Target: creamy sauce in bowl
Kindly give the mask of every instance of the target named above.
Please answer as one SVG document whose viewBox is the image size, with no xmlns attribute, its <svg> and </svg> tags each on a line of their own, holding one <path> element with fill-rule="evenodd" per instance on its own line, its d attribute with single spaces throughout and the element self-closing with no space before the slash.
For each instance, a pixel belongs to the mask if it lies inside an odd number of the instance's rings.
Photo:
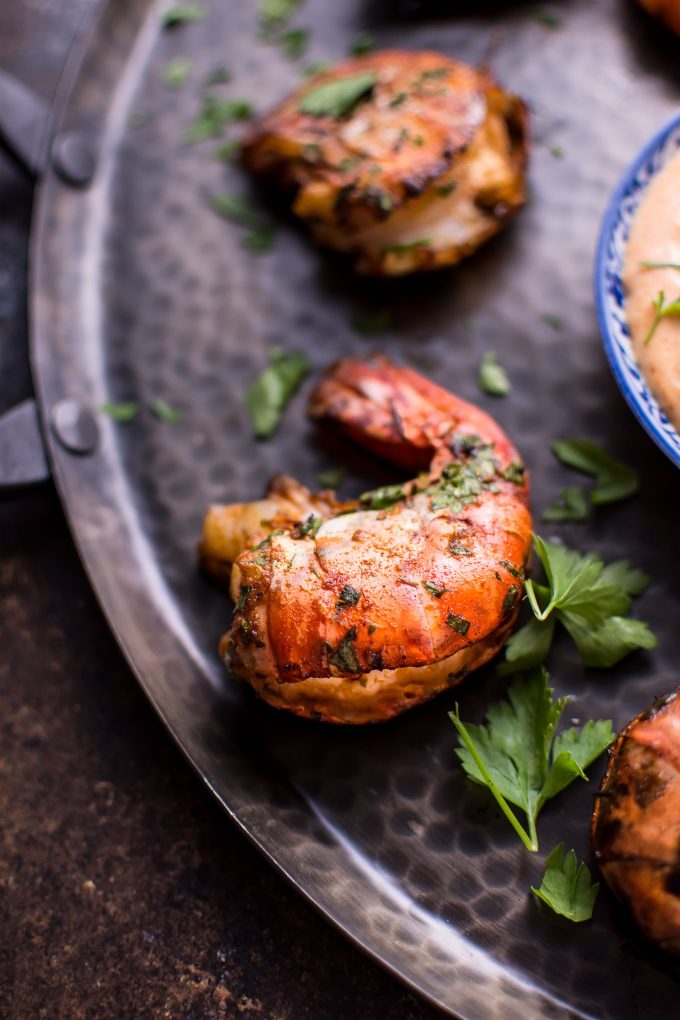
<svg viewBox="0 0 680 1020">
<path fill-rule="evenodd" d="M 662 317 L 654 327 L 661 293 L 663 297 L 662 308 L 680 299 L 680 152 L 653 179 L 633 221 L 627 245 L 623 274 L 626 297 L 626 314 L 633 349 L 643 374 L 654 394 L 676 429 L 680 430 L 680 314 Z M 643 263 L 652 263 L 660 267 L 650 268 Z"/>
</svg>

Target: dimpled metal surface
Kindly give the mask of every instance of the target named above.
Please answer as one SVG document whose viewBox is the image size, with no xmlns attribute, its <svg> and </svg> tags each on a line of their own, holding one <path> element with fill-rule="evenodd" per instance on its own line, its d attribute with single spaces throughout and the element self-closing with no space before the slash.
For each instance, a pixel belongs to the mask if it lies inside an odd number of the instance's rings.
<svg viewBox="0 0 680 1020">
<path fill-rule="evenodd" d="M 269 710 L 230 680 L 217 657 L 217 641 L 229 621 L 228 601 L 197 572 L 195 547 L 207 503 L 258 498 L 270 474 L 283 469 L 312 486 L 320 468 L 349 465 L 344 495 L 394 478 L 387 469 L 328 435 L 315 434 L 304 416 L 310 379 L 270 443 L 252 441 L 242 395 L 274 344 L 308 351 L 316 372 L 339 355 L 380 349 L 489 409 L 520 446 L 532 471 L 536 515 L 574 478 L 553 460 L 548 443 L 562 434 L 587 434 L 640 469 L 642 493 L 624 505 L 601 509 L 587 526 L 542 526 L 541 532 L 612 558 L 627 556 L 655 579 L 635 610 L 655 627 L 660 646 L 605 673 L 583 670 L 561 639 L 554 650 L 552 678 L 557 692 L 572 694 L 569 718 L 611 717 L 617 728 L 677 681 L 675 600 L 680 581 L 676 515 L 680 476 L 642 432 L 617 391 L 601 351 L 591 293 L 592 255 L 602 212 L 621 170 L 680 97 L 678 48 L 622 0 L 564 0 L 552 28 L 521 3 L 457 16 L 420 9 L 407 16 L 389 4 L 306 0 L 297 22 L 313 29 L 308 59 L 341 59 L 358 28 L 370 28 L 380 46 L 432 47 L 474 63 L 489 55 L 497 78 L 531 103 L 534 139 L 530 203 L 508 230 L 454 272 L 389 285 L 353 278 L 344 263 L 314 250 L 299 229 L 272 207 L 280 228 L 273 251 L 258 257 L 241 248 L 241 230 L 209 209 L 210 194 L 251 192 L 239 169 L 214 159 L 215 142 L 183 145 L 183 132 L 199 111 L 206 75 L 228 63 L 234 80 L 215 89 L 266 108 L 298 81 L 299 68 L 257 37 L 255 3 L 214 3 L 206 19 L 170 32 L 159 29 L 159 7 L 144 0 L 120 0 L 104 9 L 62 116 L 62 129 L 84 133 L 97 156 L 92 186 L 76 191 L 51 174 L 41 188 L 33 253 L 32 349 L 43 415 L 60 399 L 72 398 L 95 410 L 104 400 L 165 400 L 182 412 L 181 424 L 160 423 L 146 409 L 126 427 L 102 417 L 100 443 L 91 457 L 75 458 L 51 442 L 53 469 L 93 584 L 133 668 L 176 739 L 228 811 L 285 873 L 345 931 L 424 995 L 465 1020 L 510 1020 L 529 1017 L 667 1018 L 677 1014 L 678 969 L 639 941 L 608 892 L 602 890 L 592 924 L 573 926 L 540 908 L 527 891 L 540 880 L 544 856 L 560 839 L 586 859 L 592 796 L 603 767 L 547 805 L 539 822 L 540 855 L 526 853 L 485 792 L 467 784 L 453 754 L 456 740 L 446 713 L 458 699 L 464 719 L 481 720 L 487 701 L 502 694 L 503 684 L 488 667 L 453 692 L 386 725 L 353 730 L 312 725 Z M 496 350 L 514 385 L 507 400 L 484 397 L 475 388 L 476 365 L 485 351 Z M 352 330 L 352 318 L 389 306 L 395 325 L 370 341 Z M 192 75 L 182 89 L 162 84 L 163 68 L 176 55 L 193 59 Z"/>
</svg>

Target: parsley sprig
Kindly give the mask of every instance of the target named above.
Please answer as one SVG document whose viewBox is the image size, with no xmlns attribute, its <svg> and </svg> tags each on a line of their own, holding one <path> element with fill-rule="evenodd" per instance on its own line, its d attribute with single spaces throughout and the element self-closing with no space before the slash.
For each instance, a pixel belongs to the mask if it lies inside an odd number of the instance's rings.
<svg viewBox="0 0 680 1020">
<path fill-rule="evenodd" d="M 547 800 L 561 792 L 577 777 L 588 781 L 584 771 L 612 742 L 614 734 L 610 720 L 589 721 L 581 728 L 571 727 L 556 736 L 556 729 L 569 697 L 553 700 L 546 671 L 541 668 L 516 679 L 508 689 L 508 699 L 492 704 L 487 711 L 486 725 L 475 725 L 461 721 L 458 705 L 450 715 L 461 742 L 456 752 L 466 773 L 471 780 L 488 788 L 505 816 L 527 849 L 533 852 L 538 851 L 537 817 Z M 519 808 L 526 815 L 527 827 L 523 826 L 511 805 Z"/>
<path fill-rule="evenodd" d="M 574 640 L 584 665 L 599 668 L 610 668 L 635 649 L 656 647 L 657 639 L 644 621 L 628 618 L 632 597 L 642 594 L 650 579 L 623 559 L 606 565 L 595 552 L 582 555 L 573 549 L 547 542 L 534 534 L 534 547 L 546 573 L 547 585 L 528 578 L 524 590 L 535 617 L 512 636 L 507 644 L 505 661 L 498 668 L 499 673 L 506 674 L 533 668 L 544 661 L 551 647 L 556 622 L 560 623 Z"/>
<path fill-rule="evenodd" d="M 588 920 L 592 917 L 593 908 L 599 887 L 598 883 L 592 884 L 589 870 L 583 862 L 579 863 L 573 850 L 565 852 L 564 844 L 560 843 L 555 847 L 546 860 L 545 871 L 539 888 L 532 887 L 532 891 L 556 913 L 561 915 L 576 923 Z"/>
</svg>

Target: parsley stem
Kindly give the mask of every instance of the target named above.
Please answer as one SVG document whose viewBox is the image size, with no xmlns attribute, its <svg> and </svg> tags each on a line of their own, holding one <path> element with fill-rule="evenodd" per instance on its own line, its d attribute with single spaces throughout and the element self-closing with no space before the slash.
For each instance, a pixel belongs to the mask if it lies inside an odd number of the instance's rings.
<svg viewBox="0 0 680 1020">
<path fill-rule="evenodd" d="M 530 832 L 528 835 L 507 802 L 496 786 L 467 731 L 465 725 L 460 718 L 458 705 L 456 704 L 455 711 L 450 713 L 450 717 L 461 739 L 465 745 L 490 791 L 496 800 L 503 813 L 527 849 L 532 852 L 536 852 L 538 848 L 535 820 L 528 816 Z"/>
<path fill-rule="evenodd" d="M 555 603 L 554 599 L 551 599 L 545 609 L 541 609 L 536 596 L 533 583 L 531 579 L 527 579 L 525 583 L 525 592 L 535 617 L 541 622 L 545 621 L 552 611 L 554 607 Z"/>
</svg>

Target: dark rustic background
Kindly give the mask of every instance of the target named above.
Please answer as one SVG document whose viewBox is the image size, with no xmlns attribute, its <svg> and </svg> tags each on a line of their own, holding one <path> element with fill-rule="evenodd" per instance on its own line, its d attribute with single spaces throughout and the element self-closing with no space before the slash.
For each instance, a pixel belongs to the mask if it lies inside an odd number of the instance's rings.
<svg viewBox="0 0 680 1020">
<path fill-rule="evenodd" d="M 103 620 L 80 565 L 54 490 L 49 487 L 0 505 L 0 1016 L 4 1020 L 158 1020 L 217 1020 L 224 1017 L 335 1020 L 384 1017 L 417 1020 L 438 1016 L 352 947 L 294 893 L 226 819 L 177 752 L 135 682 Z M 0 151 L 0 413 L 31 393 L 26 347 L 26 272 L 32 184 Z M 50 100 L 75 30 L 95 0 L 5 0 L 0 3 L 0 65 Z"/>
</svg>

